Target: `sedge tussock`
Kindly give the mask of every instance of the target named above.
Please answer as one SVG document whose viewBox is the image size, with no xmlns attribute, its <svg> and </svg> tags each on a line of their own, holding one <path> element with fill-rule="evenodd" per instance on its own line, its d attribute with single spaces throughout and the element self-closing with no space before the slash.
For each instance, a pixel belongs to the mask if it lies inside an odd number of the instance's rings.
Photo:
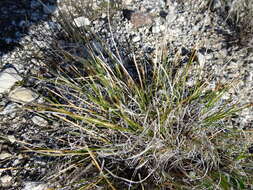
<svg viewBox="0 0 253 190">
<path fill-rule="evenodd" d="M 79 153 L 80 147 L 73 147 L 68 151 L 40 150 L 44 154 L 58 154 L 58 156 L 86 156 L 85 165 L 92 164 L 91 173 L 96 176 L 96 181 L 87 179 L 84 187 L 94 186 L 99 184 L 110 189 L 124 188 L 143 188 L 153 183 L 160 189 L 170 188 L 175 189 L 203 189 L 203 187 L 214 188 L 229 188 L 246 187 L 252 178 L 249 174 L 246 165 L 253 162 L 252 157 L 248 156 L 247 149 L 249 142 L 247 132 L 239 129 L 233 129 L 227 128 L 225 120 L 243 109 L 252 105 L 240 105 L 232 99 L 223 99 L 224 94 L 234 85 L 234 81 L 229 81 L 225 84 L 217 83 L 214 89 L 209 84 L 213 77 L 204 78 L 202 67 L 194 58 L 197 50 L 194 50 L 187 64 L 180 66 L 176 63 L 169 62 L 163 52 L 159 62 L 154 63 L 148 60 L 140 61 L 133 55 L 128 57 L 131 61 L 127 64 L 119 57 L 105 47 L 104 51 L 99 53 L 92 50 L 92 46 L 83 36 L 81 31 L 76 31 L 74 38 L 86 48 L 89 49 L 89 55 L 85 57 L 73 55 L 61 49 L 52 50 L 54 56 L 60 59 L 59 64 L 47 65 L 51 78 L 40 79 L 46 87 L 45 98 L 46 103 L 36 105 L 37 112 L 53 118 L 81 131 L 76 135 L 76 140 L 84 144 L 83 151 Z M 66 29 L 70 29 L 69 34 L 74 33 L 67 23 Z"/>
</svg>

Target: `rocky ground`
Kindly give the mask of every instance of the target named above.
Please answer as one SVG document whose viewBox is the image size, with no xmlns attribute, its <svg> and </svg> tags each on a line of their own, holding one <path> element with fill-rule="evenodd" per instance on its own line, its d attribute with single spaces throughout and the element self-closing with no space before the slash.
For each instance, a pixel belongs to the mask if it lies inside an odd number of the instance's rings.
<svg viewBox="0 0 253 190">
<path fill-rule="evenodd" d="M 43 6 L 36 0 L 24 1 L 25 7 L 14 1 L 9 6 L 6 0 L 0 3 L 1 12 L 5 13 L 4 21 L 0 20 L 5 27 L 1 29 L 0 42 L 4 41 L 0 49 L 1 58 L 0 63 L 0 173 L 0 189 L 44 190 L 52 187 L 54 183 L 60 187 L 66 179 L 65 173 L 55 177 L 54 171 L 60 171 L 64 164 L 62 158 L 43 156 L 29 150 L 39 147 L 56 148 L 68 147 L 72 142 L 72 136 L 65 136 L 64 131 L 71 130 L 54 121 L 49 121 L 40 116 L 23 110 L 23 105 L 36 101 L 44 101 L 34 92 L 38 84 L 34 84 L 30 76 L 38 76 L 41 71 L 38 67 L 43 66 L 43 61 L 37 59 L 43 53 L 42 49 L 48 47 L 54 40 L 54 34 L 58 32 L 60 28 L 58 22 L 61 17 L 60 12 L 67 15 L 69 10 L 74 16 L 73 21 L 77 27 L 86 27 L 93 31 L 109 44 L 113 52 L 118 48 L 123 60 L 128 51 L 133 52 L 138 56 L 145 55 L 155 60 L 156 51 L 163 45 L 167 47 L 170 58 L 175 60 L 175 55 L 180 55 L 182 60 L 196 48 L 198 60 L 207 72 L 215 73 L 216 78 L 213 84 L 217 81 L 223 82 L 236 77 L 239 81 L 230 95 L 237 99 L 241 104 L 253 102 L 253 46 L 252 35 L 239 33 L 232 21 L 226 19 L 226 10 L 220 0 L 215 2 L 208 8 L 207 1 L 192 1 L 148 0 L 127 0 L 122 3 L 113 0 L 109 10 L 106 1 L 93 1 L 93 4 L 89 4 L 85 1 L 79 0 L 74 4 L 69 0 L 57 1 L 43 1 L 48 7 Z M 232 127 L 247 128 L 252 127 L 253 121 L 252 109 L 246 109 L 238 116 L 230 121 Z M 78 45 L 65 40 L 57 42 L 61 47 L 77 51 Z M 29 12 L 28 22 L 23 18 L 18 16 L 25 11 Z M 26 32 L 13 33 L 9 37 L 9 31 L 22 30 Z M 95 47 L 100 48 L 99 42 L 91 39 Z M 16 17 L 9 18 L 9 14 L 13 14 L 14 9 Z M 73 176 L 78 175 L 73 172 Z M 54 15 L 49 18 L 50 14 Z"/>
</svg>

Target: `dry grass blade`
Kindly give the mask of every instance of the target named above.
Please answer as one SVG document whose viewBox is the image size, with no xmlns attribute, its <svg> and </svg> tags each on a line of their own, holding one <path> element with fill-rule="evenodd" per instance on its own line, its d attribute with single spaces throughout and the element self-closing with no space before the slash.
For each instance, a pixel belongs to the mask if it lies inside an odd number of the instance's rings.
<svg viewBox="0 0 253 190">
<path fill-rule="evenodd" d="M 95 156 L 95 154 L 91 151 L 90 150 L 87 146 L 86 148 L 87 150 L 90 155 L 91 159 L 92 157 L 93 163 L 99 171 L 102 176 L 108 184 L 109 186 L 112 190 L 116 190 L 116 189 L 111 183 L 106 176 L 103 171 L 96 159 Z"/>
</svg>

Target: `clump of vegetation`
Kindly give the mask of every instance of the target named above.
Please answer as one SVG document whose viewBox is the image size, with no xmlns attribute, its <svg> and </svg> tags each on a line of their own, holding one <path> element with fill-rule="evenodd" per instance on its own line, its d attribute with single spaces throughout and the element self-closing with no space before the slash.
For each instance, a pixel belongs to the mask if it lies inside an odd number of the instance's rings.
<svg viewBox="0 0 253 190">
<path fill-rule="evenodd" d="M 253 161 L 252 156 L 248 151 L 250 141 L 247 131 L 227 127 L 224 120 L 250 105 L 241 106 L 232 99 L 222 99 L 223 95 L 227 93 L 235 81 L 229 81 L 225 84 L 217 83 L 213 89 L 209 85 L 212 80 L 212 75 L 205 79 L 196 57 L 196 50 L 193 51 L 187 64 L 183 65 L 169 61 L 164 47 L 158 57 L 158 63 L 143 59 L 139 61 L 132 52 L 127 62 L 122 59 L 118 52 L 114 53 L 103 45 L 103 49 L 94 48 L 94 44 L 86 38 L 88 32 L 84 29 L 75 29 L 69 21 L 64 23 L 66 36 L 88 52 L 88 56 L 81 56 L 62 49 L 53 48 L 54 66 L 51 61 L 47 66 L 47 77 L 41 78 L 47 90 L 44 104 L 36 105 L 36 112 L 55 119 L 76 129 L 74 133 L 78 145 L 61 150 L 44 149 L 40 151 L 46 154 L 64 156 L 73 156 L 71 163 L 76 160 L 75 166 L 83 167 L 87 177 L 77 182 L 81 184 L 81 189 L 91 189 L 97 187 L 102 187 L 110 189 L 144 189 L 148 188 L 159 189 L 247 189 L 253 179 L 251 167 Z"/>
</svg>

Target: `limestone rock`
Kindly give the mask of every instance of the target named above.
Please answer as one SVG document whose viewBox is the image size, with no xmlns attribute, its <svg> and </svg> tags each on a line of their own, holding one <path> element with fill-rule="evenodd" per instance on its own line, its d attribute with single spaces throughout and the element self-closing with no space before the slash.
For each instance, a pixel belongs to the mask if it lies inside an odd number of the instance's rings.
<svg viewBox="0 0 253 190">
<path fill-rule="evenodd" d="M 125 0 L 122 2 L 126 5 L 128 5 L 132 4 L 133 0 Z"/>
<path fill-rule="evenodd" d="M 152 27 L 152 33 L 156 34 L 160 32 L 161 30 L 160 31 L 160 26 L 158 25 L 156 25 Z"/>
<path fill-rule="evenodd" d="M 132 40 L 134 42 L 139 42 L 141 39 L 140 35 L 136 35 L 138 36 L 134 36 Z"/>
<path fill-rule="evenodd" d="M 11 154 L 6 152 L 2 152 L 0 155 L 0 160 L 5 160 L 3 159 L 10 158 L 12 155 Z"/>
<path fill-rule="evenodd" d="M 81 16 L 82 17 L 78 17 L 74 19 L 74 25 L 75 23 L 77 27 L 87 26 L 90 25 L 90 21 L 87 17 Z"/>
<path fill-rule="evenodd" d="M 206 62 L 205 55 L 201 54 L 203 53 L 198 52 L 197 54 L 197 58 L 200 65 L 202 68 L 204 66 Z"/>
<path fill-rule="evenodd" d="M 33 101 L 38 98 L 38 95 L 29 89 L 22 87 L 17 87 L 17 88 L 10 92 L 8 97 L 9 97 L 10 100 L 15 102 L 22 103 L 22 104 L 25 103 L 29 103 Z"/>
<path fill-rule="evenodd" d="M 12 143 L 16 142 L 16 139 L 14 135 L 9 135 L 8 134 L 7 139 Z"/>
<path fill-rule="evenodd" d="M 8 68 L 6 69 L 1 72 L 0 73 L 0 93 L 8 92 L 15 83 L 22 80 L 22 77 L 18 75 L 17 71 L 13 68 Z"/>
<path fill-rule="evenodd" d="M 43 118 L 38 116 L 34 116 L 32 119 L 33 123 L 35 124 L 43 127 L 48 125 L 48 122 Z"/>
</svg>

